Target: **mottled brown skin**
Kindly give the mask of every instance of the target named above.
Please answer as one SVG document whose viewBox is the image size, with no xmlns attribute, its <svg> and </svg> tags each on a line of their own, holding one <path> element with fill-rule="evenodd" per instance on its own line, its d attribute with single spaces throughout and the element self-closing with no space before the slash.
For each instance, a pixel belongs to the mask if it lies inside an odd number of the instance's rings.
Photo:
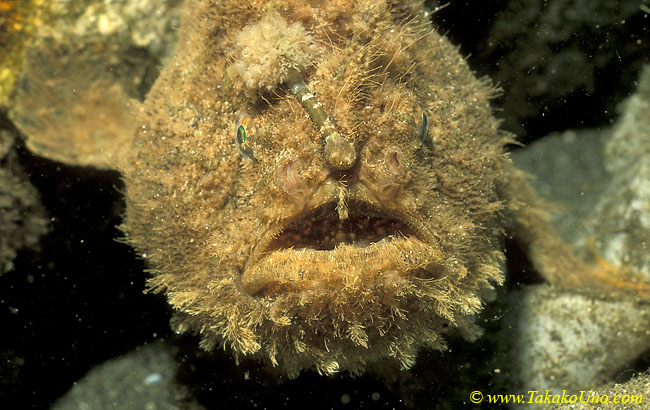
<svg viewBox="0 0 650 410">
<path fill-rule="evenodd" d="M 455 331 L 472 340 L 481 330 L 471 322 L 494 285 L 502 284 L 503 239 L 506 234 L 520 238 L 537 269 L 556 285 L 588 284 L 584 267 L 555 235 L 522 173 L 513 168 L 503 148 L 512 138 L 499 130 L 488 101 L 496 92 L 488 80 L 476 78 L 454 46 L 433 29 L 420 1 L 213 1 L 187 3 L 176 57 L 166 66 L 144 103 L 133 140 L 125 140 L 119 155 L 106 156 L 125 177 L 127 209 L 122 230 L 150 267 L 150 290 L 165 293 L 176 311 L 175 330 L 200 334 L 203 349 L 225 345 L 238 355 L 257 356 L 294 376 L 309 367 L 327 374 L 342 370 L 358 373 L 385 357 L 409 368 L 421 348 L 444 349 L 444 336 Z M 249 68 L 239 34 L 268 17 L 305 28 L 308 64 L 299 64 L 282 79 L 275 79 L 258 88 L 246 81 Z M 326 126 L 310 109 L 291 88 L 302 79 L 329 116 Z M 255 139 L 238 146 L 235 137 L 240 122 Z M 251 149 L 252 157 L 241 154 Z"/>
<path fill-rule="evenodd" d="M 456 328 L 471 339 L 480 333 L 468 317 L 480 311 L 482 294 L 503 280 L 501 269 L 506 184 L 510 164 L 502 148 L 509 137 L 500 131 L 487 101 L 495 92 L 488 81 L 476 79 L 454 46 L 432 29 L 419 2 L 267 2 L 256 6 L 225 2 L 189 3 L 176 58 L 164 70 L 145 102 L 132 157 L 120 164 L 126 183 L 127 210 L 124 228 L 130 241 L 144 256 L 152 270 L 151 287 L 166 292 L 177 312 L 175 329 L 200 333 L 204 349 L 224 344 L 240 355 L 258 354 L 293 375 L 308 367 L 327 374 L 342 369 L 355 373 L 363 371 L 367 364 L 389 356 L 409 368 L 421 347 L 444 348 L 443 334 Z M 250 97 L 239 75 L 231 69 L 237 31 L 274 10 L 290 23 L 298 20 L 314 37 L 320 52 L 302 74 L 307 85 L 335 120 L 338 132 L 356 149 L 356 161 L 345 170 L 332 169 L 325 155 L 321 133 L 285 86 Z M 274 236 L 315 209 L 327 208 L 329 224 L 338 220 L 339 195 L 346 195 L 350 222 L 366 214 L 402 222 L 391 243 L 357 246 L 342 243 L 332 250 L 304 252 L 284 248 L 309 248 L 308 240 L 298 246 L 289 240 L 273 253 L 266 249 Z M 236 123 L 244 109 L 256 126 L 253 160 L 239 155 L 234 142 Z M 421 109 L 427 114 L 429 132 L 421 142 Z"/>
</svg>

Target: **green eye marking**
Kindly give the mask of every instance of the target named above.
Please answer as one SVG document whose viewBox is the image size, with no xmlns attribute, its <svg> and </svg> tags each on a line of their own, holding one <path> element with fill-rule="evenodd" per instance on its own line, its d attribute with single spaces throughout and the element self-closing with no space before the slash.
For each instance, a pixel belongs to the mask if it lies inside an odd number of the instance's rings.
<svg viewBox="0 0 650 410">
<path fill-rule="evenodd" d="M 236 136 L 238 142 L 241 146 L 245 148 L 246 140 L 246 130 L 244 126 L 245 125 L 239 125 Z"/>
<path fill-rule="evenodd" d="M 237 122 L 234 140 L 236 148 L 240 155 L 249 159 L 253 159 L 253 150 L 247 143 L 253 140 L 253 135 L 255 132 L 255 127 L 250 117 L 244 112 L 240 116 Z M 251 125 L 251 126 L 247 132 L 247 125 Z"/>
</svg>

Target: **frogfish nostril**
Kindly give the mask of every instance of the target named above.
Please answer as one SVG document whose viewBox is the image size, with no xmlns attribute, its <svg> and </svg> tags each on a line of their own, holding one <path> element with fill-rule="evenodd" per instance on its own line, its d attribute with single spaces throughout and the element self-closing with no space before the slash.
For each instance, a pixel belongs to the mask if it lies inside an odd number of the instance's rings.
<svg viewBox="0 0 650 410">
<path fill-rule="evenodd" d="M 314 188 L 305 183 L 299 172 L 300 166 L 301 164 L 297 161 L 290 161 L 279 168 L 276 175 L 276 181 L 279 186 L 287 195 L 288 200 L 295 205 L 302 209 L 304 208 L 311 198 L 314 192 Z"/>
</svg>

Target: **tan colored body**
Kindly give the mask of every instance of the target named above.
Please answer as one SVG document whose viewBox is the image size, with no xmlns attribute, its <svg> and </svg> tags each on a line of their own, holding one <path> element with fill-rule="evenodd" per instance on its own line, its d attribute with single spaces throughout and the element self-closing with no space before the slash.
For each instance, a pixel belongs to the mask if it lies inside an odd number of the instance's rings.
<svg viewBox="0 0 650 410">
<path fill-rule="evenodd" d="M 504 171 L 509 165 L 502 152 L 504 141 L 486 100 L 495 91 L 474 77 L 454 47 L 432 30 L 418 2 L 260 2 L 258 7 L 238 7 L 223 1 L 212 5 L 190 3 L 185 22 L 200 22 L 181 37 L 176 58 L 164 71 L 146 100 L 132 158 L 119 165 L 126 178 L 128 207 L 124 229 L 136 249 L 145 254 L 153 270 L 152 286 L 165 290 L 178 311 L 177 329 L 200 332 L 207 349 L 223 342 L 240 354 L 256 353 L 286 368 L 291 375 L 311 366 L 327 374 L 342 369 L 358 372 L 368 363 L 391 356 L 408 368 L 423 345 L 442 349 L 447 328 L 460 327 L 467 335 L 477 335 L 467 316 L 480 311 L 479 293 L 501 281 L 501 211 L 505 206 L 496 188 L 505 183 Z M 398 219 L 414 233 L 382 244 L 339 243 L 333 250 L 309 251 L 310 245 L 288 243 L 268 254 L 267 244 L 292 222 L 317 209 L 328 208 L 330 220 L 342 219 L 331 210 L 339 204 L 339 186 L 343 184 L 350 221 L 369 213 Z M 254 64 L 268 55 L 285 34 L 265 31 L 285 28 L 296 22 L 309 36 L 300 73 L 308 87 L 336 123 L 335 131 L 355 149 L 356 159 L 343 170 L 331 166 L 321 132 L 273 68 Z M 253 160 L 239 154 L 234 144 L 236 125 L 244 109 L 255 124 Z M 252 90 L 241 74 L 253 69 L 269 71 L 257 73 Z M 427 116 L 429 132 L 420 142 L 421 111 Z M 248 25 L 254 31 L 239 42 L 238 33 Z M 237 72 L 232 63 L 246 66 Z"/>
</svg>

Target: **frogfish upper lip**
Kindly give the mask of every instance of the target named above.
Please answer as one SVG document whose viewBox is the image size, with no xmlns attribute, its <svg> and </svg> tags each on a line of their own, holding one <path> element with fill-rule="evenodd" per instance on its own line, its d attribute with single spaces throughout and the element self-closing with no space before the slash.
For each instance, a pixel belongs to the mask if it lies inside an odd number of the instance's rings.
<svg viewBox="0 0 650 410">
<path fill-rule="evenodd" d="M 339 219 L 335 203 L 328 203 L 302 213 L 294 218 L 287 220 L 274 231 L 267 232 L 257 244 L 241 278 L 244 289 L 251 296 L 268 296 L 280 293 L 305 291 L 326 287 L 333 289 L 343 287 L 351 281 L 362 281 L 365 286 L 376 286 L 388 276 L 396 275 L 401 277 L 411 275 L 420 270 L 431 271 L 433 266 L 440 266 L 443 256 L 439 248 L 425 242 L 417 227 L 407 217 L 379 209 L 368 204 L 351 202 L 348 207 L 350 211 L 347 219 Z"/>
</svg>

